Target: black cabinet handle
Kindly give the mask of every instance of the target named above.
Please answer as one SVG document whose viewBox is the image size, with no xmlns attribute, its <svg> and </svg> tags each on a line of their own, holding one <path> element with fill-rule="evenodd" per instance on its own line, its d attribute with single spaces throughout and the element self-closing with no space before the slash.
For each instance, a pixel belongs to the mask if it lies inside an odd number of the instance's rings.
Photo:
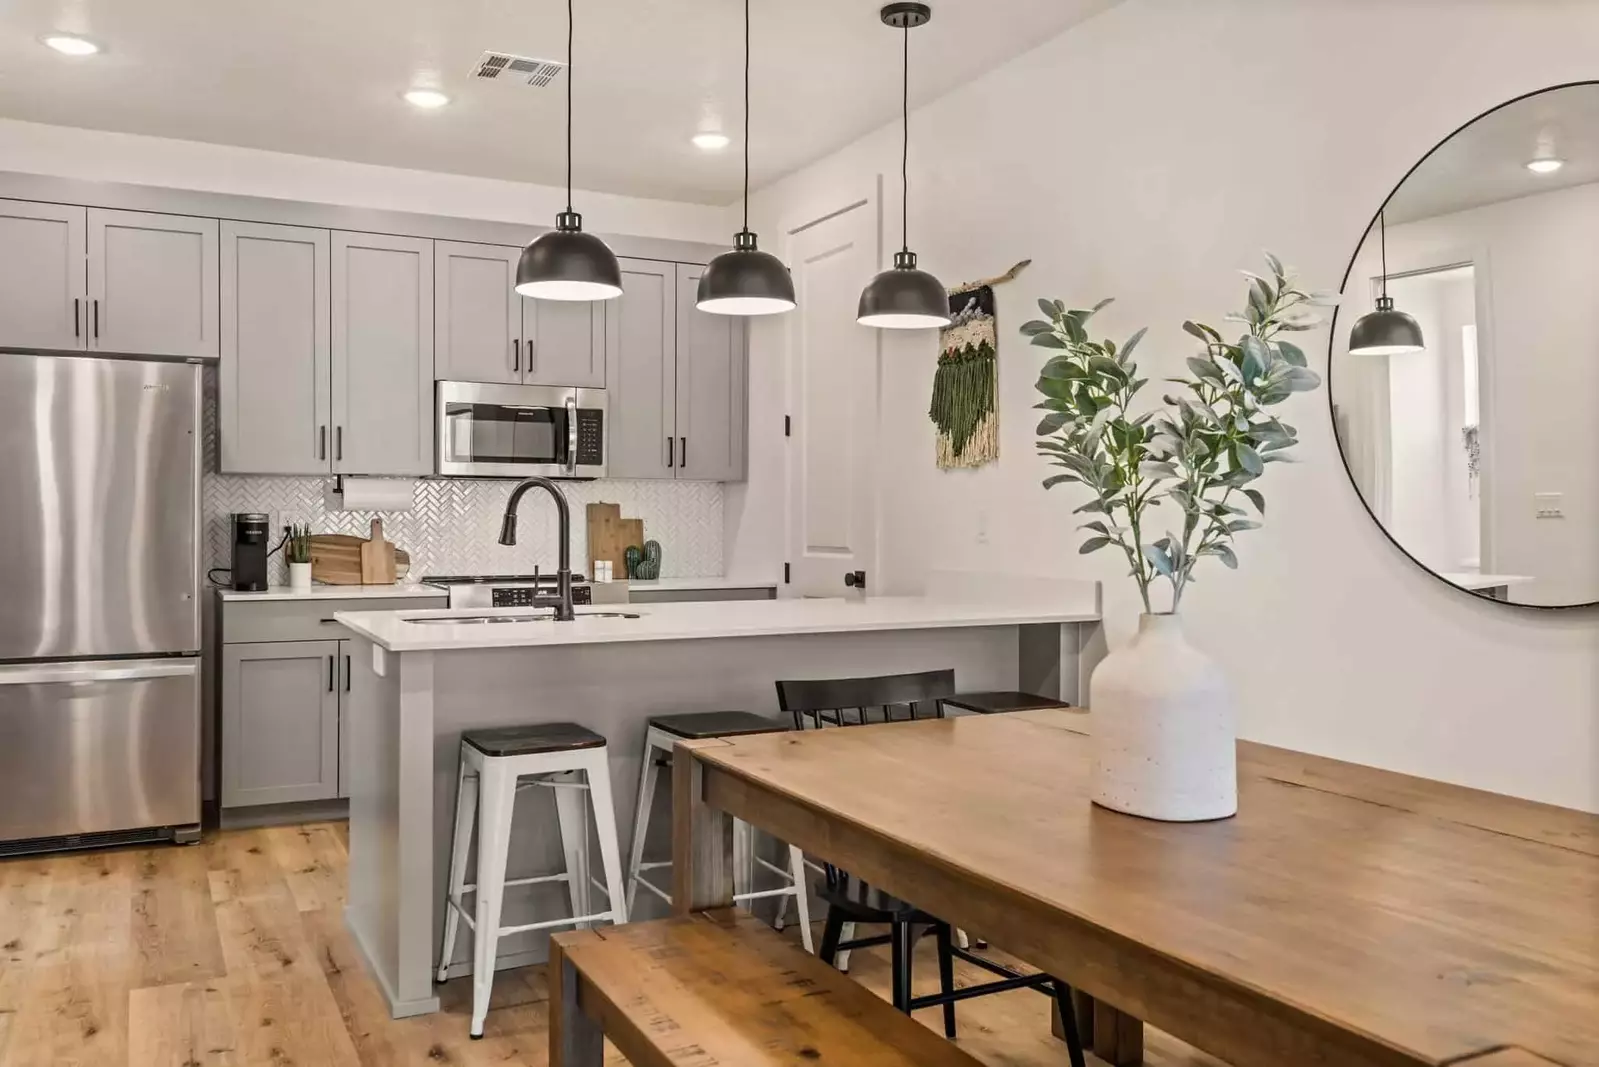
<svg viewBox="0 0 1599 1067">
<path fill-rule="evenodd" d="M 80 298 L 74 297 L 74 337 L 81 337 L 80 312 Z"/>
<path fill-rule="evenodd" d="M 672 436 L 667 436 L 666 441 L 668 448 L 668 468 L 674 467 L 674 442 Z"/>
<path fill-rule="evenodd" d="M 349 692 L 351 688 L 351 657 L 347 654 L 344 658 L 344 691 Z"/>
<path fill-rule="evenodd" d="M 336 657 L 332 655 L 328 655 L 328 692 L 335 692 L 336 684 L 335 674 L 336 670 Z"/>
<path fill-rule="evenodd" d="M 342 426 L 335 427 L 335 459 L 341 462 L 343 457 L 342 440 Z"/>
<path fill-rule="evenodd" d="M 679 468 L 686 468 L 687 462 L 686 436 L 678 438 L 680 443 L 678 460 Z"/>
<path fill-rule="evenodd" d="M 327 458 L 327 425 L 319 425 L 318 460 L 324 460 Z"/>
<path fill-rule="evenodd" d="M 520 339 L 513 339 L 513 372 L 519 372 L 520 368 Z"/>
<path fill-rule="evenodd" d="M 93 337 L 99 339 L 99 302 L 97 297 L 92 301 L 93 319 Z"/>
</svg>

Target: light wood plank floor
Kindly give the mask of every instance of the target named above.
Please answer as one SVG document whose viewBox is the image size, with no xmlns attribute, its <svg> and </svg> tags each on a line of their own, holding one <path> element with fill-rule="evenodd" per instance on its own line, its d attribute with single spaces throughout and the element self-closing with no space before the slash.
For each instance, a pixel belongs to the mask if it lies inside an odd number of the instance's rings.
<svg viewBox="0 0 1599 1067">
<path fill-rule="evenodd" d="M 543 1065 L 547 1041 L 546 986 L 541 968 L 501 973 L 484 1041 L 469 1041 L 470 980 L 460 979 L 442 987 L 443 1011 L 434 1016 L 394 1021 L 356 954 L 341 917 L 348 840 L 343 822 L 216 833 L 200 844 L 0 861 L 0 1067 L 358 1067 Z M 991 1067 L 1064 1067 L 1065 1048 L 1049 1036 L 1047 999 L 1028 990 L 967 1002 L 960 1007 L 961 1044 Z M 1156 1033 L 1150 1036 L 1148 1062 L 1154 1067 L 1217 1067 L 1217 1062 Z M 851 968 L 856 977 L 885 996 L 888 970 L 882 949 L 857 952 Z M 920 976 L 937 973 L 930 958 L 917 968 Z M 921 1013 L 932 1026 L 939 1021 L 935 1010 Z"/>
</svg>

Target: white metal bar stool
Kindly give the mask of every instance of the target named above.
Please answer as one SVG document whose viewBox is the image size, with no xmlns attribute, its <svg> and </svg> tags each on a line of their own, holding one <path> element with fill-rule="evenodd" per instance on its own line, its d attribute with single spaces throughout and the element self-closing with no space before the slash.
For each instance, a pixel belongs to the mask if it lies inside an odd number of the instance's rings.
<svg viewBox="0 0 1599 1067">
<path fill-rule="evenodd" d="M 646 872 L 671 867 L 670 861 L 646 862 L 644 858 L 654 796 L 661 766 L 669 764 L 676 741 L 781 732 L 789 728 L 782 722 L 745 711 L 715 711 L 652 717 L 648 722 L 629 862 L 626 907 L 631 912 L 639 886 L 671 905 L 670 892 L 646 878 Z M 777 924 L 779 930 L 791 899 L 795 904 L 805 950 L 814 952 L 809 914 L 804 855 L 798 847 L 788 846 L 789 865 L 784 869 L 755 854 L 753 826 L 735 819 L 733 844 L 734 902 L 746 904 L 762 898 L 783 898 Z M 754 872 L 759 866 L 783 880 L 776 889 L 754 891 Z"/>
<path fill-rule="evenodd" d="M 480 1039 L 489 1005 L 500 939 L 514 934 L 566 926 L 586 928 L 596 922 L 626 923 L 623 884 L 605 738 L 575 723 L 547 723 L 463 732 L 461 740 L 458 788 L 444 931 L 436 978 L 445 982 L 461 920 L 473 930 L 473 1009 L 469 1036 Z M 506 880 L 513 811 L 518 791 L 534 787 L 553 788 L 566 867 L 562 873 Z M 572 916 L 508 927 L 500 926 L 504 890 L 510 887 L 565 882 Z M 586 795 L 592 800 L 604 874 L 603 883 L 589 873 Z M 474 827 L 478 836 L 476 881 L 467 882 L 468 858 Z M 606 906 L 596 910 L 591 901 L 591 886 L 606 895 Z M 475 907 L 469 910 L 463 900 L 468 893 L 475 894 Z"/>
</svg>

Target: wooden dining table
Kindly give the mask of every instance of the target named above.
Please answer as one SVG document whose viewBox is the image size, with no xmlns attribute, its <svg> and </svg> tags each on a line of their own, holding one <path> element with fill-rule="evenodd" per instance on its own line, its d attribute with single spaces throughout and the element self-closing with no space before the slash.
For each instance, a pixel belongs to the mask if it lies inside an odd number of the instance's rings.
<svg viewBox="0 0 1599 1067">
<path fill-rule="evenodd" d="M 1153 822 L 1096 807 L 1089 801 L 1092 746 L 1081 711 L 1050 710 L 684 742 L 674 758 L 674 907 L 683 912 L 731 903 L 732 819 L 739 818 L 965 929 L 1081 991 L 1076 1015 L 1099 1056 L 1115 1065 L 1141 1062 L 1144 1021 L 1237 1067 L 1599 1067 L 1599 817 L 1253 743 L 1239 744 L 1240 811 L 1234 819 L 1190 825 Z"/>
</svg>

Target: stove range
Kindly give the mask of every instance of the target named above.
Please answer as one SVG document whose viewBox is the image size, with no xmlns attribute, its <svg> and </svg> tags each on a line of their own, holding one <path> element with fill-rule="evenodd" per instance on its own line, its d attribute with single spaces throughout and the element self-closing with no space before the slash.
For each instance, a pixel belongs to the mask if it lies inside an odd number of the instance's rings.
<svg viewBox="0 0 1599 1067">
<path fill-rule="evenodd" d="M 424 583 L 443 587 L 449 592 L 449 608 L 523 607 L 553 607 L 557 602 L 558 579 L 556 573 L 537 573 L 530 575 L 426 575 L 420 580 Z M 572 581 L 572 596 L 574 605 L 592 604 L 592 589 L 582 575 L 574 575 Z"/>
</svg>

